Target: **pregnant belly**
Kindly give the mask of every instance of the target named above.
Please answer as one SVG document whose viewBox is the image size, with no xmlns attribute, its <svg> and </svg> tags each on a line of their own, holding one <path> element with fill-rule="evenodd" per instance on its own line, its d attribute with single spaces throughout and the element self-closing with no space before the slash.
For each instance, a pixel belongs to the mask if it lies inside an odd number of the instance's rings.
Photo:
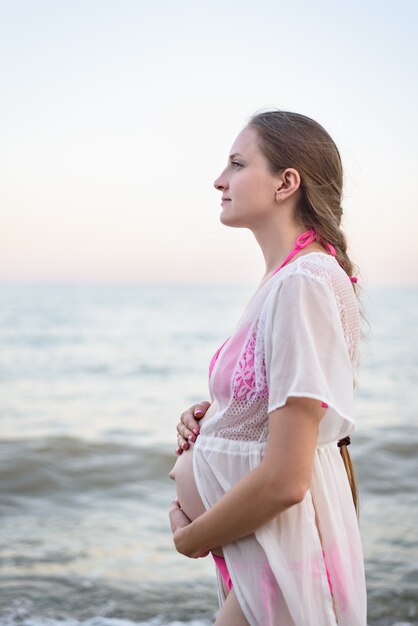
<svg viewBox="0 0 418 626">
<path fill-rule="evenodd" d="M 193 473 L 193 446 L 184 451 L 179 457 L 170 473 L 170 477 L 174 479 L 176 483 L 176 491 L 180 506 L 189 519 L 194 520 L 205 512 L 205 508 L 198 491 Z"/>
<path fill-rule="evenodd" d="M 200 497 L 194 477 L 193 468 L 193 443 L 188 450 L 184 450 L 177 460 L 169 475 L 176 483 L 176 491 L 179 502 L 181 508 L 187 516 L 192 521 L 204 513 L 206 509 Z M 214 402 L 209 408 L 207 412 L 200 422 L 201 425 L 216 412 L 216 407 Z M 210 551 L 219 556 L 223 556 L 223 552 L 221 547 L 216 547 Z"/>
<path fill-rule="evenodd" d="M 176 483 L 176 491 L 180 506 L 184 512 L 192 521 L 204 513 L 206 509 L 199 495 L 193 473 L 193 444 L 191 444 L 188 450 L 184 450 L 177 460 L 169 475 Z M 201 426 L 217 412 L 217 405 L 214 401 L 209 407 L 204 416 L 199 423 Z"/>
</svg>

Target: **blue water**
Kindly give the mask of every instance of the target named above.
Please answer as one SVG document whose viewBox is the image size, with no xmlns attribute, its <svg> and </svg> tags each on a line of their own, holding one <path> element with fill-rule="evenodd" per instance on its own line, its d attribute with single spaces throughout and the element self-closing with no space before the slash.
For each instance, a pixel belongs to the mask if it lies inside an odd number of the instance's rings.
<svg viewBox="0 0 418 626">
<path fill-rule="evenodd" d="M 182 411 L 196 401 L 208 398 L 207 381 L 208 362 L 216 348 L 230 335 L 252 290 L 241 287 L 5 285 L 0 287 L 0 374 L 1 568 L 0 623 L 6 625 L 124 626 L 189 624 L 195 626 L 212 623 L 217 607 L 214 571 L 211 559 L 187 560 L 173 550 L 166 509 L 175 492 L 166 475 L 174 462 L 175 426 Z M 366 564 L 370 626 L 418 625 L 418 454 L 418 289 L 371 289 L 363 295 L 365 311 L 371 328 L 363 349 L 356 403 L 357 429 L 352 439 L 351 451 L 359 477 L 361 496 L 361 528 Z"/>
</svg>

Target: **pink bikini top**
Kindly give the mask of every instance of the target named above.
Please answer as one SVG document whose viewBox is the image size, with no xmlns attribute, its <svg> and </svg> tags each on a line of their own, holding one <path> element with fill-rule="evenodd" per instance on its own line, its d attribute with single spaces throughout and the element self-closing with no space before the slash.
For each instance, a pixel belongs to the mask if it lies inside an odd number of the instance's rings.
<svg viewBox="0 0 418 626">
<path fill-rule="evenodd" d="M 272 275 L 276 274 L 280 269 L 290 261 L 297 252 L 316 240 L 318 236 L 314 229 L 310 229 L 301 234 L 296 240 L 294 248 L 278 268 L 274 271 Z M 218 349 L 213 356 L 209 366 L 209 377 L 210 377 L 218 356 L 222 349 L 229 339 L 229 337 Z M 336 251 L 333 245 L 327 242 L 325 243 L 331 255 L 336 257 Z M 349 276 L 352 283 L 357 283 L 357 277 L 353 276 Z M 326 403 L 322 403 L 322 406 L 327 407 Z"/>
</svg>

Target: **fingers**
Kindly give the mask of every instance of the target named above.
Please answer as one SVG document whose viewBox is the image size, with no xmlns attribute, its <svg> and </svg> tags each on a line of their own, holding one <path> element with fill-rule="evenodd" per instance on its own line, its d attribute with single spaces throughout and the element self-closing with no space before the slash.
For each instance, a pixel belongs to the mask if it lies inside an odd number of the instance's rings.
<svg viewBox="0 0 418 626">
<path fill-rule="evenodd" d="M 210 402 L 204 401 L 192 406 L 181 414 L 181 421 L 177 428 L 178 432 L 186 439 L 189 439 L 190 435 L 198 436 L 200 429 L 200 427 L 197 420 L 201 419 L 205 414 L 210 406 Z"/>
<path fill-rule="evenodd" d="M 176 454 L 181 455 L 183 451 L 189 449 L 190 443 L 194 443 L 200 431 L 200 427 L 197 421 L 203 417 L 207 411 L 210 405 L 210 401 L 203 401 L 192 406 L 181 414 L 181 420 L 177 425 L 177 443 Z"/>
<path fill-rule="evenodd" d="M 173 533 L 179 528 L 189 525 L 191 521 L 186 515 L 181 508 L 179 502 L 176 498 L 171 504 L 169 508 L 169 517 L 170 521 L 171 529 Z"/>
<path fill-rule="evenodd" d="M 204 416 L 211 404 L 209 401 L 203 401 L 191 407 L 193 410 L 193 414 L 196 420 L 200 419 Z"/>
<path fill-rule="evenodd" d="M 182 422 L 177 423 L 177 443 L 176 454 L 180 455 L 184 450 L 188 450 L 190 446 L 190 443 L 194 443 L 197 437 L 188 429 L 184 426 Z"/>
<path fill-rule="evenodd" d="M 177 527 L 177 521 L 179 513 L 181 513 L 180 506 L 178 501 L 177 498 L 170 504 L 169 511 L 169 517 L 172 533 L 174 533 Z"/>
<path fill-rule="evenodd" d="M 176 454 L 180 455 L 185 450 L 189 449 L 190 445 L 189 446 L 189 441 L 183 437 L 183 435 L 178 432 L 177 435 L 177 443 Z M 177 426 L 177 430 L 179 431 L 179 427 L 181 423 L 180 422 Z"/>
</svg>

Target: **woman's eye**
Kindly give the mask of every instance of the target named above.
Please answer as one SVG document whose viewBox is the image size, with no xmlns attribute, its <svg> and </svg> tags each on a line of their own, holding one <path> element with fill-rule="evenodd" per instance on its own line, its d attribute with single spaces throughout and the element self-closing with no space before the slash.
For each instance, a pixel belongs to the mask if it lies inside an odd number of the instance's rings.
<svg viewBox="0 0 418 626">
<path fill-rule="evenodd" d="M 239 162 L 233 161 L 232 160 L 231 165 L 236 166 L 242 167 L 240 166 L 242 166 Z"/>
</svg>

